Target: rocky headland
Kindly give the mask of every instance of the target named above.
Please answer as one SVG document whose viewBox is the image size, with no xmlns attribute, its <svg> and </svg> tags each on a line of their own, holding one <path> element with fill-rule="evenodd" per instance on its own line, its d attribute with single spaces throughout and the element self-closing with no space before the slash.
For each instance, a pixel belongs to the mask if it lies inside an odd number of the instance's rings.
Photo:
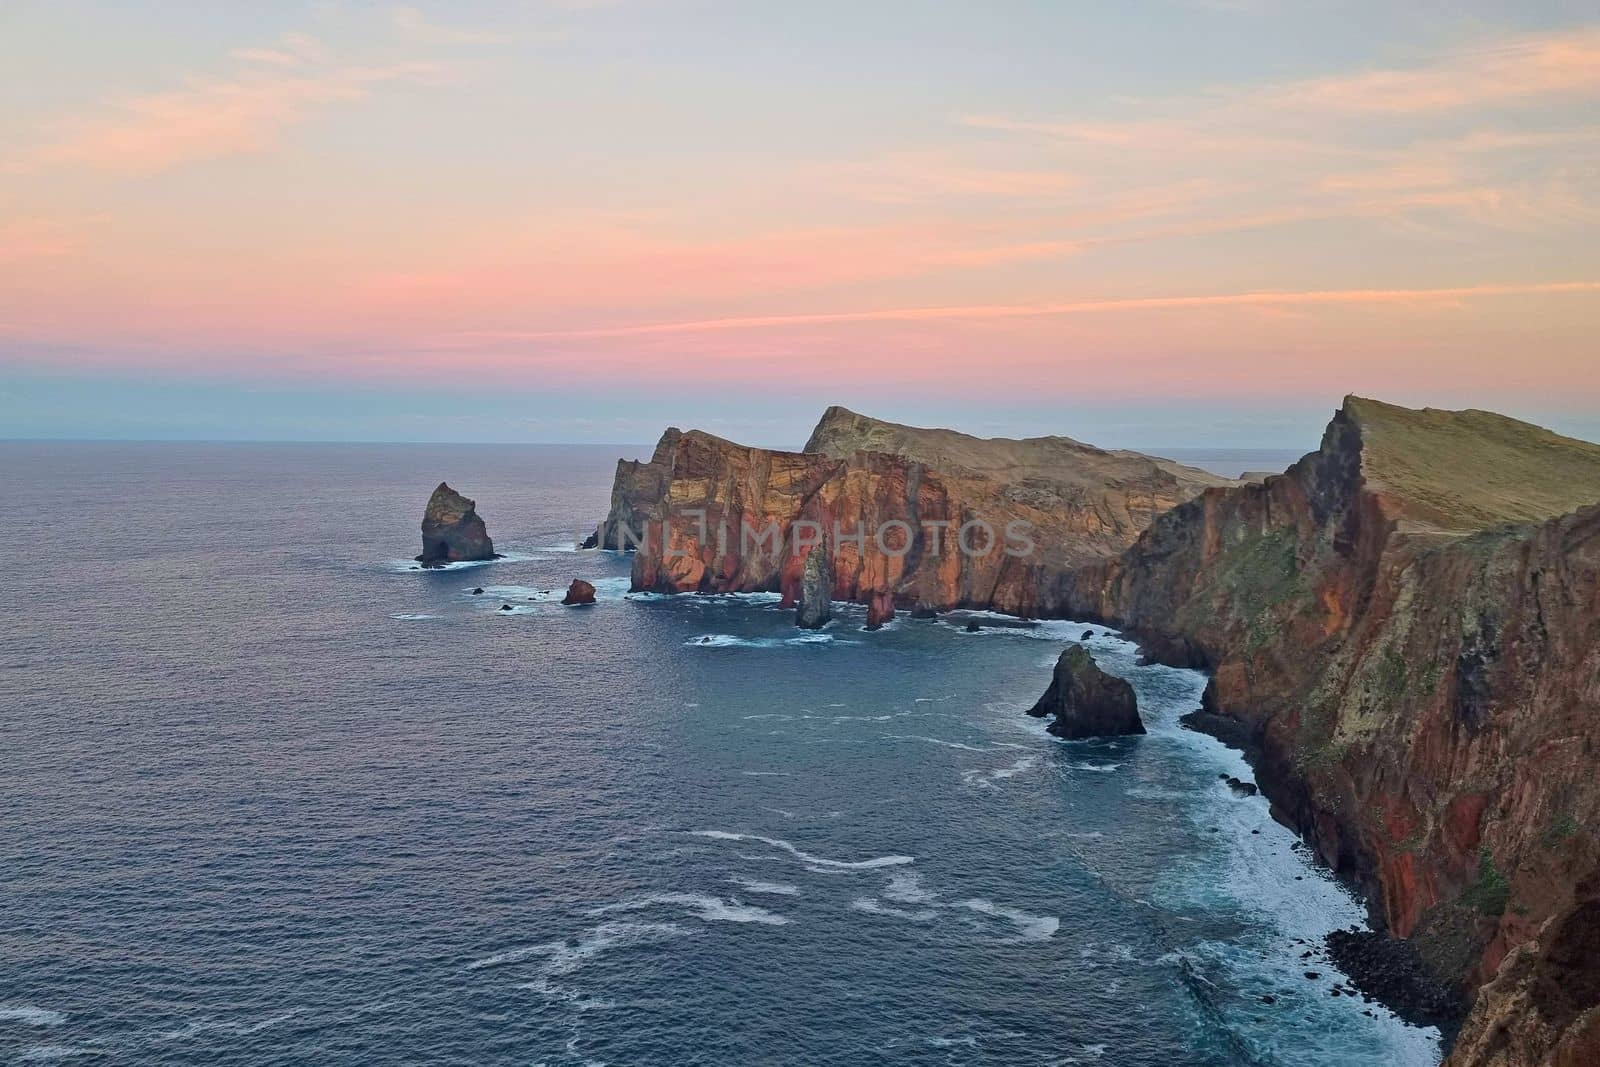
<svg viewBox="0 0 1600 1067">
<path fill-rule="evenodd" d="M 626 528 L 646 535 L 632 562 L 635 589 L 799 592 L 806 553 L 749 553 L 740 545 L 739 528 L 906 524 L 911 549 L 898 555 L 872 543 L 831 542 L 833 599 L 907 606 L 916 614 L 966 607 L 1106 622 L 1139 639 L 1150 659 L 1211 671 L 1204 708 L 1186 721 L 1246 750 L 1277 816 L 1298 830 L 1333 869 L 1366 892 L 1375 921 L 1405 956 L 1347 940 L 1337 946 L 1354 968 L 1375 959 L 1368 987 L 1428 989 L 1426 1010 L 1440 1017 L 1439 987 L 1467 1011 L 1447 1067 L 1575 1067 L 1600 1061 L 1600 793 L 1593 770 L 1600 742 L 1600 447 L 1484 411 L 1412 410 L 1350 396 L 1328 425 L 1320 447 L 1281 474 L 1235 483 L 1133 453 L 1107 452 L 1063 438 L 993 441 L 890 424 L 831 408 L 801 453 L 746 448 L 696 431 L 668 430 L 648 463 L 620 463 L 602 541 Z M 973 520 L 1029 523 L 1032 550 L 1018 555 L 936 551 L 934 542 Z"/>
<path fill-rule="evenodd" d="M 801 453 L 747 447 L 698 431 L 666 430 L 649 462 L 619 461 L 608 517 L 587 544 L 634 550 L 632 582 L 634 590 L 726 592 L 775 591 L 796 602 L 812 532 L 828 547 L 834 599 L 866 603 L 874 626 L 889 620 L 897 609 L 991 608 L 1023 617 L 1061 615 L 1069 602 L 1071 575 L 1085 564 L 1117 556 L 1160 514 L 1208 489 L 1236 484 L 1202 471 L 1132 452 L 1106 451 L 1065 438 L 981 439 L 951 431 L 898 426 L 835 407 L 826 412 Z"/>
<path fill-rule="evenodd" d="M 1416 411 L 1351 396 L 1329 424 L 1320 449 L 1263 483 L 1206 492 L 1159 518 L 1122 557 L 1087 568 L 1075 612 L 1126 627 L 1154 656 L 1212 671 L 1204 719 L 1254 752 L 1260 783 L 1282 818 L 1303 833 L 1328 863 L 1366 889 L 1377 921 L 1414 949 L 1430 976 L 1456 988 L 1471 1006 L 1449 1067 L 1600 1063 L 1600 953 L 1573 954 L 1573 933 L 1596 916 L 1592 888 L 1600 877 L 1600 787 L 1593 776 L 1600 719 L 1600 448 L 1487 412 Z"/>
<path fill-rule="evenodd" d="M 439 567 L 449 563 L 498 559 L 483 520 L 475 511 L 475 502 L 460 494 L 442 481 L 430 496 L 421 525 L 423 550 L 416 558 L 425 568 Z"/>
</svg>

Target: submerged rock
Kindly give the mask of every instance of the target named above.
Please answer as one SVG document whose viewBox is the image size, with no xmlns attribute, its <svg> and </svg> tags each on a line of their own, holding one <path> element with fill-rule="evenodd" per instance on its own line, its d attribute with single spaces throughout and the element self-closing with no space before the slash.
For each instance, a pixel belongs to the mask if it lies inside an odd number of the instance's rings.
<svg viewBox="0 0 1600 1067">
<path fill-rule="evenodd" d="M 425 567 L 439 567 L 451 562 L 480 561 L 498 558 L 482 518 L 475 512 L 475 502 L 460 494 L 442 481 L 429 498 L 421 525 L 423 551 L 415 558 Z"/>
<path fill-rule="evenodd" d="M 595 587 L 590 583 L 582 579 L 573 579 L 562 601 L 562 605 L 573 606 L 591 605 L 595 603 Z"/>
<path fill-rule="evenodd" d="M 975 633 L 980 632 L 982 628 L 979 622 L 976 619 L 968 621 L 965 627 L 965 632 L 970 633 Z"/>
<path fill-rule="evenodd" d="M 1146 732 L 1138 713 L 1135 694 L 1129 682 L 1101 671 L 1090 653 L 1080 645 L 1073 645 L 1063 652 L 1057 663 L 1052 681 L 1046 692 L 1028 714 L 1038 717 L 1052 716 L 1053 720 L 1047 728 L 1051 734 L 1068 739 L 1108 736 L 1138 735 Z"/>
<path fill-rule="evenodd" d="M 824 545 L 818 544 L 811 549 L 804 562 L 796 611 L 796 626 L 807 629 L 819 629 L 831 619 L 831 596 L 833 585 L 832 556 Z"/>
<path fill-rule="evenodd" d="M 1259 791 L 1258 786 L 1253 783 L 1246 782 L 1234 776 L 1223 774 L 1221 778 L 1235 794 L 1244 797 L 1257 795 Z"/>
</svg>

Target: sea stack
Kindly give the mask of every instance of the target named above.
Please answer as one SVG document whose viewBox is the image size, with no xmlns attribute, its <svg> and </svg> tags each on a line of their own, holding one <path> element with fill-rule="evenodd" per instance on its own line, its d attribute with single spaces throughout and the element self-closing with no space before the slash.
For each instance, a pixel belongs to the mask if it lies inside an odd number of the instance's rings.
<svg viewBox="0 0 1600 1067">
<path fill-rule="evenodd" d="M 893 593 L 887 590 L 882 590 L 871 593 L 868 599 L 868 607 L 866 629 L 870 631 L 875 631 L 881 629 L 883 625 L 894 618 L 895 612 Z"/>
<path fill-rule="evenodd" d="M 831 619 L 831 600 L 834 578 L 831 554 L 824 544 L 818 544 L 811 549 L 804 562 L 796 612 L 796 625 L 805 629 L 819 629 Z"/>
<path fill-rule="evenodd" d="M 446 483 L 441 482 L 429 499 L 421 525 L 423 551 L 415 558 L 427 569 L 455 562 L 492 560 L 498 558 L 482 518 L 475 512 L 475 502 L 459 494 Z"/>
<path fill-rule="evenodd" d="M 582 579 L 573 579 L 562 601 L 562 605 L 573 606 L 591 605 L 595 603 L 595 587 L 590 583 Z"/>
<path fill-rule="evenodd" d="M 1146 732 L 1138 713 L 1135 694 L 1128 682 L 1100 670 L 1091 654 L 1080 645 L 1072 645 L 1058 659 L 1051 685 L 1029 714 L 1036 717 L 1053 716 L 1047 731 L 1066 740 L 1108 736 L 1140 735 Z"/>
</svg>

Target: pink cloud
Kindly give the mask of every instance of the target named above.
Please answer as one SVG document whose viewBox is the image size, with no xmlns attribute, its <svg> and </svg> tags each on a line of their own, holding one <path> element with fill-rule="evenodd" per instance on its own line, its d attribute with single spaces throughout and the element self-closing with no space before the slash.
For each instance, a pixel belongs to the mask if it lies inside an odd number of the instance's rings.
<svg viewBox="0 0 1600 1067">
<path fill-rule="evenodd" d="M 1497 45 L 1455 53 L 1414 69 L 1380 70 L 1303 81 L 1260 91 L 1258 98 L 1278 107 L 1362 113 L 1415 113 L 1556 96 L 1586 96 L 1600 91 L 1600 29 L 1582 29 L 1518 38 Z"/>
<path fill-rule="evenodd" d="M 1426 304 L 1470 298 L 1520 295 L 1600 292 L 1600 281 L 1563 282 L 1406 289 L 1363 289 L 1298 291 L 1259 291 L 1225 294 L 1125 298 L 1025 305 L 980 305 L 904 308 L 783 315 L 765 315 L 550 331 L 480 331 L 462 335 L 462 341 L 571 339 L 691 333 L 846 323 L 1021 318 L 1110 312 L 1222 307 L 1351 304 Z"/>
<path fill-rule="evenodd" d="M 24 158 L 32 167 L 74 165 L 121 174 L 154 174 L 188 162 L 269 151 L 287 128 L 303 121 L 324 105 L 361 100 L 382 84 L 431 80 L 442 72 L 434 63 L 409 62 L 303 70 L 304 63 L 319 61 L 324 49 L 313 37 L 285 34 L 285 49 L 243 49 L 231 54 L 249 66 L 229 78 L 192 80 L 179 90 L 128 96 L 113 103 L 107 112 L 61 122 L 62 133 Z"/>
<path fill-rule="evenodd" d="M 37 217 L 25 217 L 0 222 L 0 265 L 67 256 L 81 250 L 82 240 L 77 232 L 61 223 Z"/>
</svg>

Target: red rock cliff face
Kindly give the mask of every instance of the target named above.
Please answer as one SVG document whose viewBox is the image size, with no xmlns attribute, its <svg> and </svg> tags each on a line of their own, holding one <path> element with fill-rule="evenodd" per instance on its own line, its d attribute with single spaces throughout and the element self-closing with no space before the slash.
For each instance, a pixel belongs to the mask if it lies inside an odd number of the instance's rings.
<svg viewBox="0 0 1600 1067">
<path fill-rule="evenodd" d="M 658 592 L 779 590 L 791 601 L 798 590 L 807 537 L 820 530 L 833 556 L 834 599 L 868 602 L 878 623 L 896 607 L 988 607 L 1022 616 L 1058 615 L 1075 590 L 1074 575 L 1083 564 L 1108 558 L 1125 549 L 1155 517 L 1207 487 L 1233 484 L 1194 469 L 1132 453 L 1108 452 L 1062 438 L 988 441 L 944 431 L 895 426 L 833 407 L 824 417 L 803 453 L 748 448 L 698 431 L 667 430 L 649 462 L 619 462 L 609 517 L 596 534 L 607 548 L 641 541 L 634 558 L 633 587 Z"/>
<path fill-rule="evenodd" d="M 1449 1062 L 1454 1067 L 1600 1064 L 1600 952 L 1573 948 L 1597 939 L 1600 805 L 1600 505 L 1600 463 L 1600 448 L 1483 412 L 1415 412 L 1350 397 L 1329 427 L 1320 450 L 1264 483 L 1207 492 L 1159 519 L 1122 558 L 1090 566 L 1078 577 L 1075 609 L 1129 626 L 1170 657 L 1204 663 L 1214 670 L 1210 700 L 1259 734 L 1266 791 L 1334 867 L 1364 882 L 1393 934 L 1412 940 L 1432 970 L 1478 996 Z"/>
</svg>

